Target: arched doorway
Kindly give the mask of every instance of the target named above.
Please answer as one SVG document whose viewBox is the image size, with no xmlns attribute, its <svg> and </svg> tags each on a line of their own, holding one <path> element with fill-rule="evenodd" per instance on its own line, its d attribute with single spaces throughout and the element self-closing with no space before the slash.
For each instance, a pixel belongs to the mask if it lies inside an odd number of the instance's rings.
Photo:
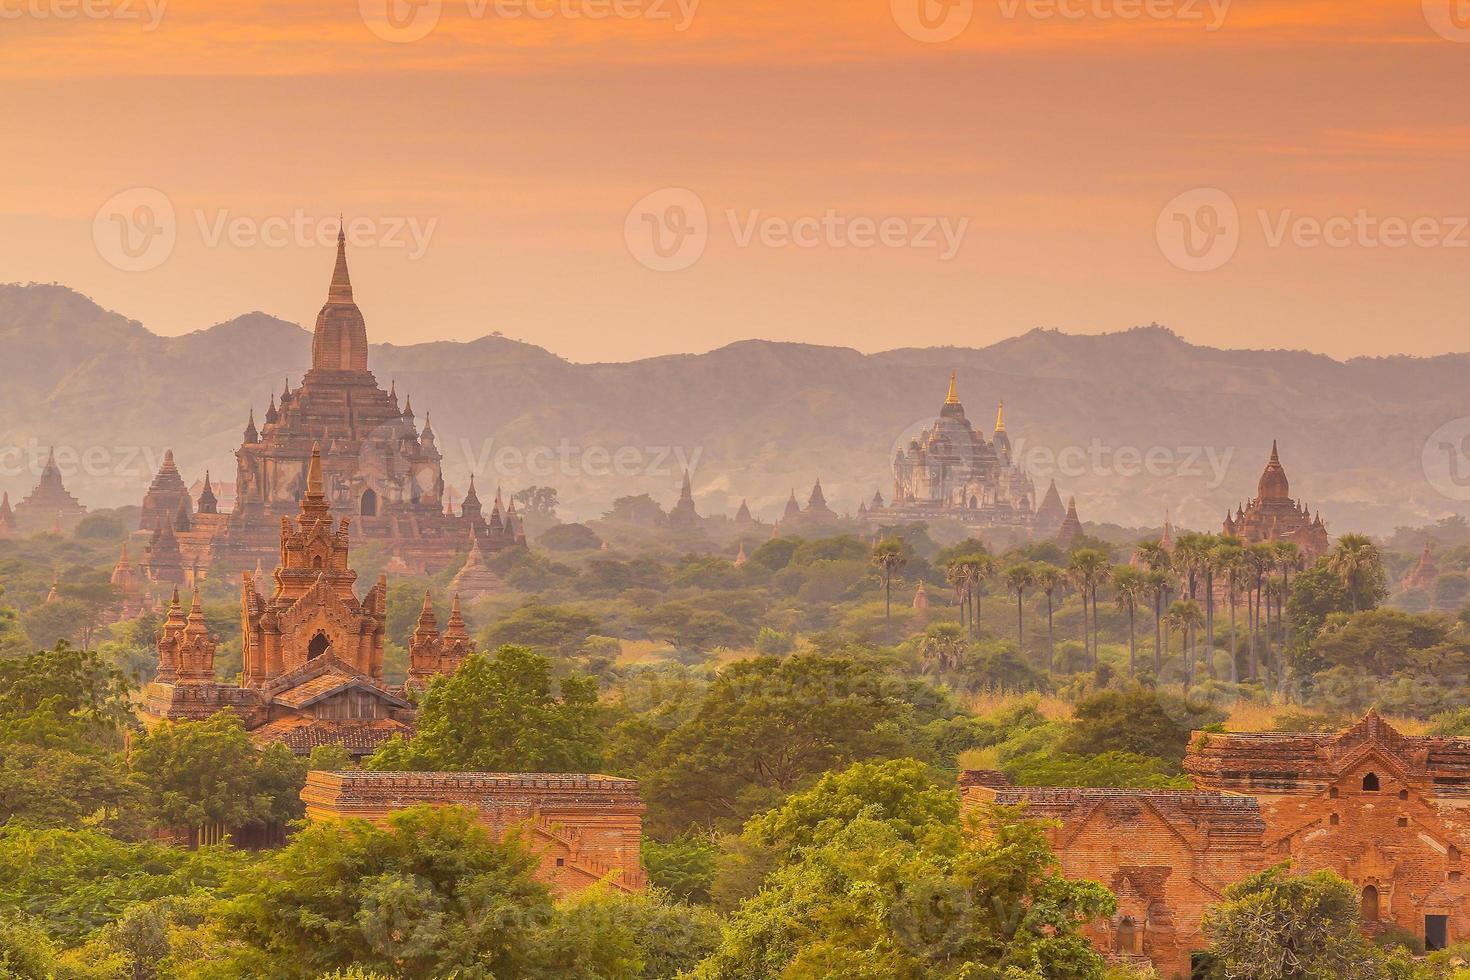
<svg viewBox="0 0 1470 980">
<path fill-rule="evenodd" d="M 1364 792 L 1376 792 L 1380 791 L 1380 782 L 1379 778 L 1375 773 L 1369 772 L 1363 778 L 1362 788 Z"/>
<path fill-rule="evenodd" d="M 378 510 L 378 498 L 376 493 L 372 489 L 364 490 L 360 504 L 360 515 L 366 517 L 373 517 L 377 516 Z"/>
<path fill-rule="evenodd" d="M 1139 934 L 1135 919 L 1125 916 L 1120 920 L 1117 932 L 1117 953 L 1125 955 L 1136 955 L 1140 953 L 1139 942 Z"/>
<path fill-rule="evenodd" d="M 311 640 L 308 646 L 308 661 L 313 660 L 325 653 L 330 649 L 331 644 L 329 639 L 324 632 L 318 631 Z"/>
<path fill-rule="evenodd" d="M 1374 885 L 1368 885 L 1363 889 L 1362 898 L 1362 920 L 1369 923 L 1378 922 L 1380 918 L 1380 898 L 1378 890 Z"/>
</svg>

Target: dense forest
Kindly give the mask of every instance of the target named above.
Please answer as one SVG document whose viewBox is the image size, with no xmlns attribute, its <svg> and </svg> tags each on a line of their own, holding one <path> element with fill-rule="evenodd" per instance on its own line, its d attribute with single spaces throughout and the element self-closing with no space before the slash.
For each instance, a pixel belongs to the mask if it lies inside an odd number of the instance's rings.
<svg viewBox="0 0 1470 980">
<path fill-rule="evenodd" d="M 598 772 L 638 778 L 646 805 L 643 857 L 653 888 L 640 896 L 599 889 L 557 900 L 536 878 L 525 841 L 493 838 L 460 810 L 406 809 L 387 826 L 303 824 L 299 795 L 307 770 L 347 766 L 340 749 L 319 749 L 309 760 L 256 746 L 231 714 L 140 730 L 131 707 L 153 669 L 156 611 L 118 623 L 109 572 L 136 512 L 96 512 L 70 534 L 0 540 L 0 977 L 817 977 L 1090 978 L 1148 975 L 1103 961 L 1079 932 L 1114 902 L 1102 885 L 1062 879 L 1042 828 L 1015 809 L 962 817 L 954 780 L 961 769 L 997 769 L 1018 785 L 1187 788 L 1180 764 L 1194 730 L 1334 731 L 1375 705 L 1403 731 L 1470 735 L 1470 688 L 1455 680 L 1470 666 L 1470 528 L 1454 520 L 1376 540 L 1345 534 L 1314 562 L 1287 546 L 1250 546 L 1214 535 L 1178 533 L 1170 543 L 1101 527 L 1064 549 L 1048 542 L 995 551 L 973 538 L 941 545 L 924 525 L 890 527 L 871 537 L 742 536 L 732 527 L 683 532 L 620 521 L 632 503 L 589 525 L 560 524 L 548 500 L 531 549 L 493 558 L 505 590 L 468 607 L 479 651 L 422 695 L 416 734 L 388 742 L 363 764 L 373 770 Z M 1420 957 L 1407 936 L 1370 946 L 1356 932 L 1356 896 L 1341 879 L 1274 869 L 1235 886 L 1208 919 L 1213 968 L 1223 976 L 1462 977 L 1465 950 Z M 447 613 L 448 573 L 391 583 L 387 668 L 402 677 L 408 635 L 427 589 Z M 202 591 L 224 678 L 239 670 L 238 601 L 231 581 L 207 580 Z M 278 847 L 200 846 L 196 828 L 219 823 L 238 829 L 287 827 Z M 1302 973 L 1282 974 L 1255 961 L 1265 911 L 1280 945 L 1306 944 Z M 1438 576 L 1403 589 L 1430 541 Z M 359 548 L 357 571 L 375 577 L 385 557 Z"/>
</svg>

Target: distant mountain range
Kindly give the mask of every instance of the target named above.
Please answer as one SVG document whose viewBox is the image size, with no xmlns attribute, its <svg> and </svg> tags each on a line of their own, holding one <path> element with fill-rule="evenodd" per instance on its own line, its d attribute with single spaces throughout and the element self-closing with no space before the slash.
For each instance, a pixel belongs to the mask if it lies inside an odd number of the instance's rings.
<svg viewBox="0 0 1470 980">
<path fill-rule="evenodd" d="M 555 485 L 567 517 L 596 517 L 618 496 L 648 492 L 669 506 L 677 495 L 682 461 L 693 460 L 695 497 L 703 513 L 733 512 L 744 497 L 759 517 L 774 517 L 793 487 L 803 502 L 817 476 L 835 510 L 853 510 L 877 490 L 890 495 L 892 452 L 938 411 L 952 369 L 971 421 L 988 433 L 1003 398 L 1008 432 L 1044 489 L 1052 454 L 1067 451 L 1056 478 L 1064 497 L 1075 493 L 1083 520 L 1156 527 L 1169 509 L 1177 524 L 1214 529 L 1227 509 L 1251 494 L 1275 438 L 1296 494 L 1322 513 L 1332 529 L 1386 533 L 1398 525 L 1424 523 L 1466 507 L 1430 486 L 1421 459 L 1427 439 L 1448 422 L 1470 416 L 1470 354 L 1338 360 L 1305 352 L 1221 350 L 1191 345 L 1167 329 L 1151 326 L 1095 337 L 1036 330 L 985 348 L 899 349 L 869 356 L 850 349 L 750 340 L 707 353 L 603 364 L 575 364 L 538 347 L 504 338 L 372 348 L 370 366 L 381 381 L 410 396 L 420 424 L 430 415 L 453 487 L 463 488 L 472 465 L 479 465 L 481 486 Z M 5 374 L 0 390 L 0 484 L 16 500 L 34 481 L 32 459 L 53 444 L 91 455 L 61 460 L 69 488 L 91 507 L 136 504 L 164 447 L 172 447 L 186 476 L 233 480 L 233 456 L 253 405 L 258 422 L 287 377 L 296 385 L 309 361 L 309 335 L 301 326 L 256 312 L 180 337 L 162 337 L 60 285 L 0 285 L 0 342 Z"/>
</svg>

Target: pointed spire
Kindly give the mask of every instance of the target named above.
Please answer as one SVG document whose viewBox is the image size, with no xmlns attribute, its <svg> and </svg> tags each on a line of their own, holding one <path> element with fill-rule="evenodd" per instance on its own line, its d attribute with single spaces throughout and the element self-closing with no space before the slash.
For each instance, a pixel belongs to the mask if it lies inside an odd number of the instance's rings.
<svg viewBox="0 0 1470 980">
<path fill-rule="evenodd" d="M 946 405 L 955 405 L 959 404 L 959 400 L 957 390 L 957 371 L 952 371 L 948 392 L 945 402 Z"/>
<path fill-rule="evenodd" d="M 182 630 L 185 624 L 185 619 L 182 609 L 179 588 L 175 586 L 172 592 L 172 596 L 166 618 L 165 631 L 169 632 Z"/>
<path fill-rule="evenodd" d="M 432 603 L 432 595 L 431 591 L 426 591 L 419 618 L 414 632 L 415 636 L 438 635 L 437 620 L 434 613 Z"/>
<path fill-rule="evenodd" d="M 346 255 L 345 220 L 339 226 L 337 246 L 336 262 L 329 290 L 328 302 L 349 304 L 354 302 Z"/>
<path fill-rule="evenodd" d="M 450 617 L 446 625 L 444 636 L 446 640 L 466 640 L 470 638 L 461 609 L 460 595 L 456 592 L 453 596 Z"/>
<path fill-rule="evenodd" d="M 1000 399 L 998 406 L 997 415 L 994 432 L 1001 433 L 1006 432 L 1005 419 L 1005 413 L 1004 400 Z"/>
<path fill-rule="evenodd" d="M 54 603 L 59 601 L 59 573 L 53 575 L 53 581 L 45 601 L 47 603 Z"/>
<path fill-rule="evenodd" d="M 199 589 L 197 585 L 193 588 L 191 607 L 187 620 L 187 633 L 207 633 L 207 627 L 202 609 L 202 602 Z"/>
<path fill-rule="evenodd" d="M 407 395 L 405 398 L 405 402 L 404 409 L 402 413 L 402 417 L 411 421 L 414 419 L 414 413 L 411 404 L 411 395 Z"/>
<path fill-rule="evenodd" d="M 321 495 L 324 491 L 324 485 L 321 462 L 321 449 L 319 443 L 314 443 L 308 469 L 307 492 L 314 495 Z"/>
<path fill-rule="evenodd" d="M 243 436 L 243 442 L 246 444 L 254 444 L 259 442 L 259 434 L 252 406 L 250 411 L 248 423 Z"/>
</svg>

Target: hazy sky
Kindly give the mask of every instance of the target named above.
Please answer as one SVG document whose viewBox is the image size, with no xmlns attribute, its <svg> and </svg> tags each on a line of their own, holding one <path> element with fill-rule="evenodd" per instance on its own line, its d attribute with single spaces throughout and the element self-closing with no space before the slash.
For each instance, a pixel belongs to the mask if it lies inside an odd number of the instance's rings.
<svg viewBox="0 0 1470 980">
<path fill-rule="evenodd" d="M 1463 351 L 1470 298 L 1470 0 L 791 0 L 0 0 L 0 280 L 65 282 L 160 333 L 182 333 L 256 309 L 309 324 L 324 297 L 338 210 L 356 219 L 353 275 L 373 340 L 402 343 L 503 332 L 581 361 L 708 349 L 751 336 L 878 349 L 912 345 L 981 345 L 1039 326 L 1094 333 L 1158 320 L 1200 344 L 1308 348 L 1339 355 Z"/>
</svg>

